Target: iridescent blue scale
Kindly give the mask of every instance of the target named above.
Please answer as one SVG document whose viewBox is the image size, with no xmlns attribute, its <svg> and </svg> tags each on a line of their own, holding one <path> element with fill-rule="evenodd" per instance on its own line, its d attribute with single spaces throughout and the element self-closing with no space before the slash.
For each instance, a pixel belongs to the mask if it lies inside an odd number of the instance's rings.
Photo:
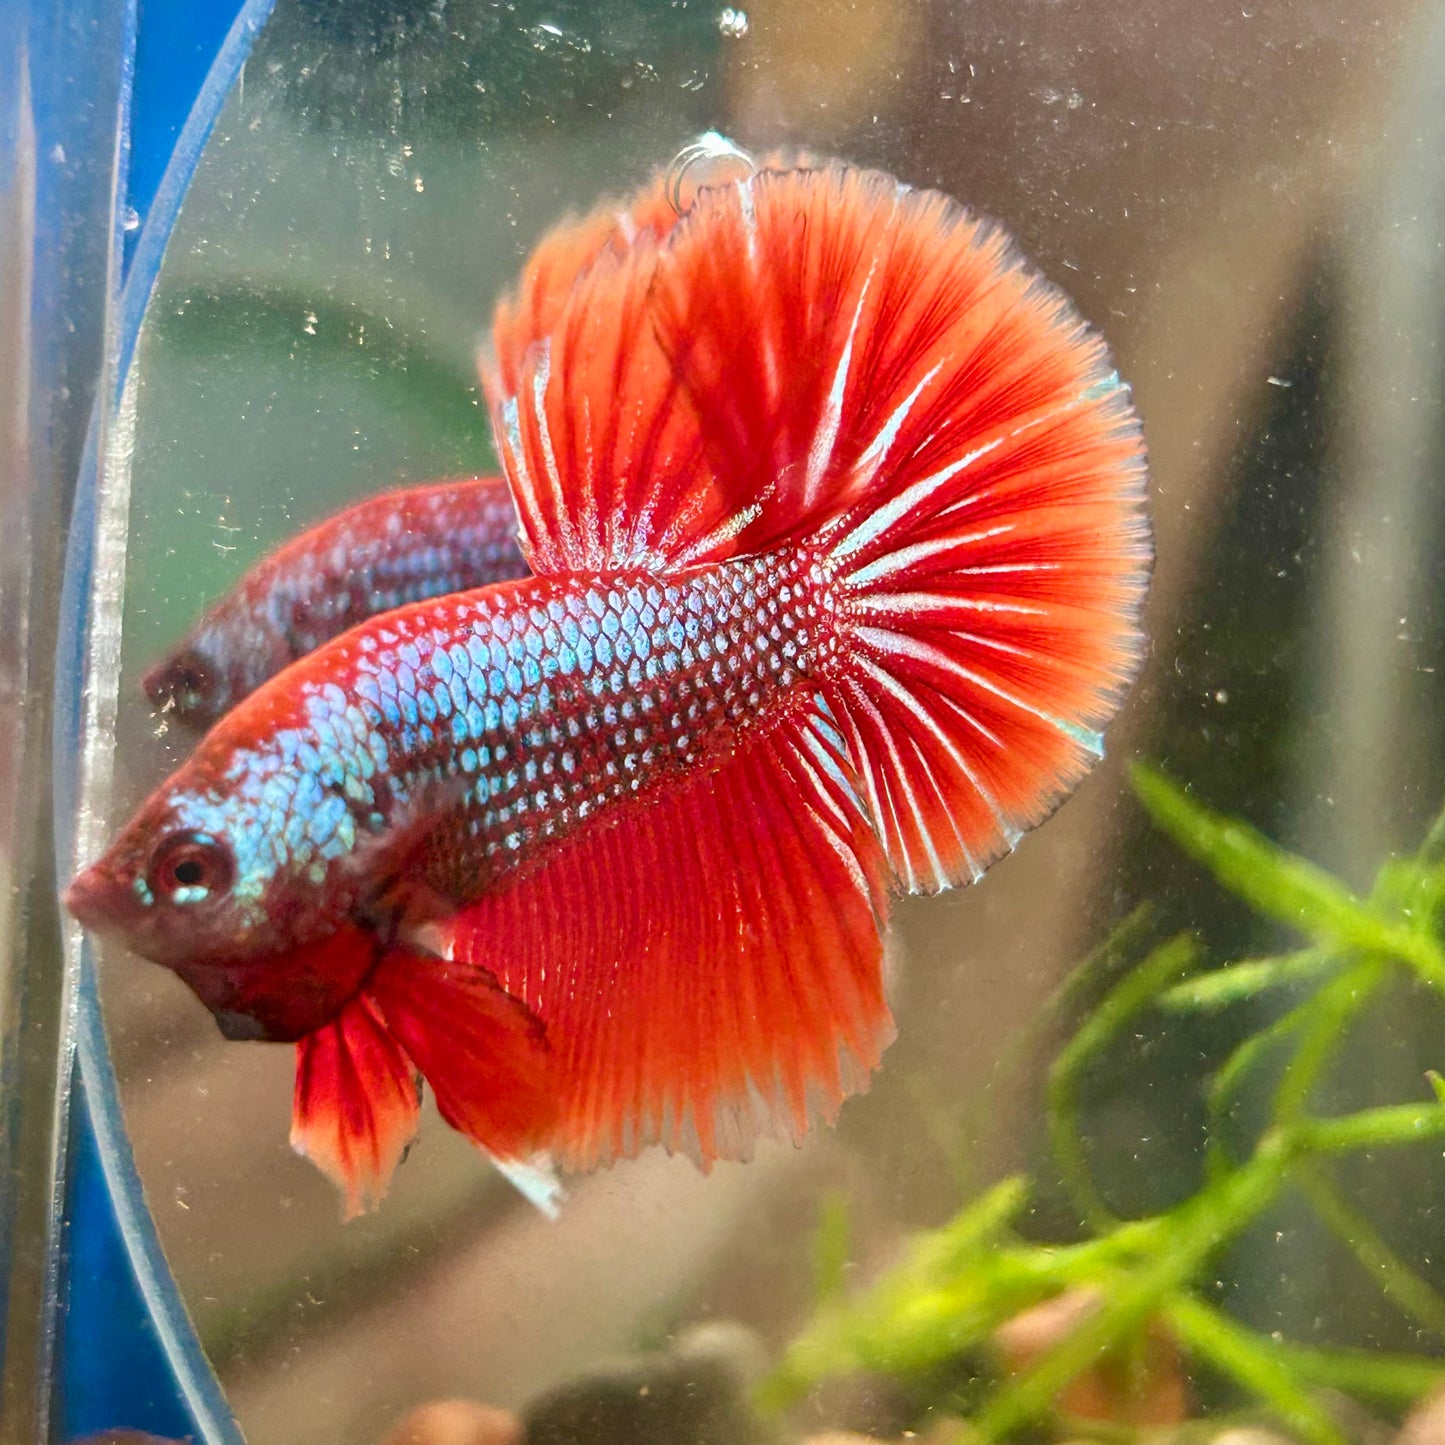
<svg viewBox="0 0 1445 1445">
<path fill-rule="evenodd" d="M 526 582 L 438 601 L 420 610 L 381 619 L 366 629 L 375 646 L 348 638 L 349 666 L 330 665 L 331 682 L 303 685 L 313 767 L 330 793 L 321 834 L 307 833 L 318 848 L 340 836 L 334 818 L 338 802 L 351 812 L 355 839 L 399 828 L 436 815 L 424 855 L 437 883 L 455 891 L 457 870 L 487 863 L 491 874 L 604 806 L 726 747 L 738 730 L 766 724 L 771 708 L 818 666 L 832 629 L 821 625 L 826 606 L 806 558 L 767 556 L 705 568 L 677 581 L 653 577 Z"/>
</svg>

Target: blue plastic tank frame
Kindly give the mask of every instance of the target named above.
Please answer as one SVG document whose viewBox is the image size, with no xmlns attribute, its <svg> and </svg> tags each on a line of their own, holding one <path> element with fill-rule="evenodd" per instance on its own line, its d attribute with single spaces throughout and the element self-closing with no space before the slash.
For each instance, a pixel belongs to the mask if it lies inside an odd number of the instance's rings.
<svg viewBox="0 0 1445 1445">
<path fill-rule="evenodd" d="M 0 1221 L 5 1257 L 0 1283 L 0 1439 L 68 1440 L 119 1427 L 213 1443 L 241 1440 L 162 1258 L 125 1136 L 87 946 L 59 912 L 56 887 L 89 839 L 76 802 L 103 787 L 117 686 L 118 584 L 128 493 L 124 391 L 127 364 L 168 237 L 204 142 L 274 0 L 146 0 L 0 0 L 0 537 L 0 950 Z"/>
</svg>

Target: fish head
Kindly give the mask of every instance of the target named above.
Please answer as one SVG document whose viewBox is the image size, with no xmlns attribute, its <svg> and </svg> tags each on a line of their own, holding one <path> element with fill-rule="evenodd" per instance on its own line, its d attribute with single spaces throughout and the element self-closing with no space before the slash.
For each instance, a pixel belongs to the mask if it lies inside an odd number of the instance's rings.
<svg viewBox="0 0 1445 1445">
<path fill-rule="evenodd" d="M 189 722 L 204 723 L 222 714 L 231 703 L 224 664 L 202 644 L 186 645 L 148 669 L 141 679 L 142 689 L 154 708 Z"/>
<path fill-rule="evenodd" d="M 168 653 L 142 674 L 141 687 L 153 707 L 168 719 L 206 730 L 294 659 L 290 628 L 291 612 L 284 599 L 266 607 L 256 604 L 252 596 L 255 588 L 239 590 L 225 598 Z"/>
<path fill-rule="evenodd" d="M 80 873 L 64 896 L 67 908 L 88 930 L 123 942 L 131 951 L 177 972 L 205 1002 L 229 1037 L 296 1038 L 327 1021 L 354 991 L 380 947 L 374 926 L 351 921 L 365 893 L 364 870 L 357 865 L 358 829 L 352 800 L 318 771 L 298 768 L 277 743 L 234 749 L 213 731 L 196 755 L 146 801 L 101 857 Z"/>
</svg>

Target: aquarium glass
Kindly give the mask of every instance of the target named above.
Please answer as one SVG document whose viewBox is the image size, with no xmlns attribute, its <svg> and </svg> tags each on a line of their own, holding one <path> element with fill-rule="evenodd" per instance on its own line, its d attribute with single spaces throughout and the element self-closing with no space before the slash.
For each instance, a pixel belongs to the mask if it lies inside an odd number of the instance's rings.
<svg viewBox="0 0 1445 1445">
<path fill-rule="evenodd" d="M 227 1041 L 179 979 L 114 947 L 100 950 L 104 1011 L 132 1145 L 166 1256 L 232 1408 L 252 1445 L 369 1445 L 430 1404 L 408 1441 L 491 1440 L 482 1407 L 527 1415 L 530 1443 L 714 1445 L 851 1430 L 880 1439 L 1125 1439 L 1146 1426 L 1244 1420 L 1311 1443 L 1384 1438 L 1436 1388 L 1445 1341 L 1445 1108 L 1427 1070 L 1445 1066 L 1445 614 L 1440 557 L 1445 537 L 1445 8 L 1409 0 L 1129 5 L 927 0 L 511 0 L 279 0 L 228 96 L 190 184 L 134 348 L 122 409 L 123 612 L 110 829 L 186 755 L 196 736 L 143 698 L 140 676 L 267 549 L 346 502 L 401 484 L 496 470 L 475 356 L 496 300 L 551 222 L 639 184 L 701 132 L 873 165 L 995 218 L 1108 339 L 1144 422 L 1156 551 L 1144 672 L 1107 734 L 1107 757 L 1067 803 L 974 887 L 897 906 L 886 957 L 899 1038 L 836 1126 L 704 1172 L 661 1151 L 568 1181 L 560 1219 L 547 1220 L 427 1106 L 421 1134 L 380 1208 L 345 1224 L 333 1186 L 287 1146 L 294 1056 L 287 1046 Z"/>
</svg>

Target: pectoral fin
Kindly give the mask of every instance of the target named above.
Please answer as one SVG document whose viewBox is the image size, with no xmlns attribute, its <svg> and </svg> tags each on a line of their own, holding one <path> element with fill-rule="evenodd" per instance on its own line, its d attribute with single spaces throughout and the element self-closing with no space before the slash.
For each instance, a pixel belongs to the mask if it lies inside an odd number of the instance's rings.
<svg viewBox="0 0 1445 1445">
<path fill-rule="evenodd" d="M 346 1218 L 352 1218 L 376 1204 L 384 1195 L 393 1172 L 415 1134 L 420 1093 L 414 1067 L 382 1020 L 375 1004 L 365 992 L 352 999 L 335 1019 L 298 1042 L 291 1139 L 293 1149 L 311 1159 L 346 1193 Z"/>
</svg>

